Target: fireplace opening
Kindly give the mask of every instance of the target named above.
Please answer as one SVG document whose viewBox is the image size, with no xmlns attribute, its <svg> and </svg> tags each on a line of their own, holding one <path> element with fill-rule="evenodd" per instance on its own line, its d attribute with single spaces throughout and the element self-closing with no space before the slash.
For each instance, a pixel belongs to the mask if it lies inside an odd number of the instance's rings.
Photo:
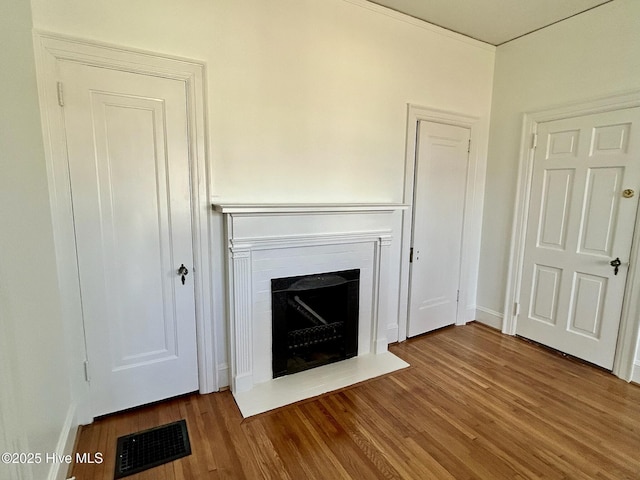
<svg viewBox="0 0 640 480">
<path fill-rule="evenodd" d="M 357 355 L 359 292 L 359 283 L 360 269 L 275 279 L 271 279 L 272 305 L 272 355 L 273 377 L 275 378 L 353 357 Z"/>
</svg>

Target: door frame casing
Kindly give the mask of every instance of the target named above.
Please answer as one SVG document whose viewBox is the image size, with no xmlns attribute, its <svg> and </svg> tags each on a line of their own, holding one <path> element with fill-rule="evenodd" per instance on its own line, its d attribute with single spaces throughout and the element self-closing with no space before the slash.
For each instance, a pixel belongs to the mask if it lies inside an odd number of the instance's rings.
<svg viewBox="0 0 640 480">
<path fill-rule="evenodd" d="M 194 279 L 199 390 L 202 394 L 217 391 L 220 384 L 216 362 L 215 348 L 216 344 L 213 317 L 212 279 L 213 275 L 211 248 L 212 234 L 210 200 L 210 173 L 206 135 L 205 63 L 44 32 L 34 31 L 34 43 L 46 162 L 60 295 L 64 317 L 72 395 L 78 406 L 78 423 L 90 423 L 92 419 L 88 383 L 85 379 L 84 364 L 87 357 L 79 278 L 66 144 L 66 135 L 63 107 L 59 103 L 57 68 L 58 62 L 69 61 L 91 66 L 165 78 L 184 82 L 187 100 L 188 141 L 191 190 L 191 218 L 194 260 Z"/>
<path fill-rule="evenodd" d="M 511 335 L 515 335 L 518 317 L 517 309 L 520 299 L 525 247 L 526 228 L 528 217 L 535 148 L 532 143 L 539 123 L 631 108 L 640 107 L 640 90 L 547 108 L 523 113 L 518 172 L 518 178 L 509 257 L 502 332 Z M 636 217 L 622 311 L 613 368 L 612 373 L 629 382 L 632 377 L 640 325 L 640 279 L 637 274 L 640 270 L 640 207 Z"/>
<path fill-rule="evenodd" d="M 398 342 L 407 339 L 409 308 L 410 280 L 410 264 L 409 260 L 413 229 L 414 196 L 418 126 L 419 120 L 461 127 L 469 129 L 471 141 L 465 189 L 465 201 L 463 215 L 462 244 L 459 283 L 460 294 L 455 325 L 463 325 L 474 319 L 479 253 L 479 242 L 481 230 L 484 177 L 485 166 L 484 159 L 480 154 L 485 126 L 479 117 L 412 104 L 407 104 L 407 123 L 403 203 L 410 207 L 402 212 L 402 228 L 399 309 L 398 314 Z"/>
</svg>

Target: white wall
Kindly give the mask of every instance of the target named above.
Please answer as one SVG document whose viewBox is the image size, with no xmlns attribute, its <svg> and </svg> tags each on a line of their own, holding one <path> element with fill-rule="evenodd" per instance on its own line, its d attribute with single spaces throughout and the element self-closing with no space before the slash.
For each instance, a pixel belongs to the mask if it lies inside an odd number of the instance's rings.
<svg viewBox="0 0 640 480">
<path fill-rule="evenodd" d="M 404 152 L 406 103 L 411 102 L 483 116 L 488 116 L 493 66 L 493 48 L 470 40 L 458 40 L 380 14 L 344 0 L 261 0 L 223 1 L 119 0 L 86 2 L 74 0 L 32 0 L 35 28 L 207 61 L 209 72 L 209 114 L 215 194 L 227 201 L 401 201 L 402 190 L 401 158 Z"/>
<path fill-rule="evenodd" d="M 495 48 L 425 24 L 361 0 L 180 0 L 102 0 L 90 2 L 78 0 L 32 0 L 34 26 L 42 30 L 205 61 L 208 68 L 208 114 L 214 202 L 402 202 L 403 192 L 407 102 L 481 117 L 485 133 L 488 129 Z M 226 362 L 224 320 L 221 312 L 217 322 L 220 363 Z M 484 163 L 488 134 L 483 134 L 481 154 Z M 398 287 L 388 293 L 398 303 Z M 221 250 L 217 250 L 219 270 L 222 276 Z M 224 297 L 215 291 L 219 306 Z M 395 263 L 399 266 L 399 250 L 395 252 Z M 477 177 L 481 189 L 485 175 Z"/>
<path fill-rule="evenodd" d="M 503 309 L 513 212 L 516 189 L 522 119 L 523 112 L 605 96 L 640 88 L 640 3 L 636 0 L 617 0 L 499 47 L 497 51 L 485 196 L 485 204 L 478 295 L 478 307 L 501 314 Z"/>
<path fill-rule="evenodd" d="M 66 437 L 70 426 L 65 423 L 72 410 L 57 282 L 46 172 L 36 85 L 34 55 L 31 34 L 31 16 L 28 2 L 1 2 L 0 7 L 0 43 L 6 47 L 0 50 L 0 62 L 3 66 L 0 81 L 0 211 L 0 378 L 2 382 L 0 400 L 0 422 L 4 437 L 4 448 L 19 452 L 56 452 L 59 440 Z M 24 468 L 25 478 L 46 479 L 52 466 L 43 459 L 43 463 Z M 0 462 L 0 478 L 15 478 L 16 473 Z"/>
</svg>

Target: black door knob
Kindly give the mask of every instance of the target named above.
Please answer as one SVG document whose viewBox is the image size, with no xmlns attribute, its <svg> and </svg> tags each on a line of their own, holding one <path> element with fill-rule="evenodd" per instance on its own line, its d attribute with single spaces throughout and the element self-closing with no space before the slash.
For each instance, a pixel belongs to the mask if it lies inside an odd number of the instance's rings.
<svg viewBox="0 0 640 480">
<path fill-rule="evenodd" d="M 182 263 L 177 272 L 181 277 L 182 284 L 184 285 L 185 284 L 185 280 L 186 274 L 187 276 L 189 272 L 188 269 Z"/>
<path fill-rule="evenodd" d="M 610 263 L 611 266 L 614 267 L 614 275 L 617 275 L 619 270 L 619 266 L 621 265 L 621 262 L 618 256 L 616 259 L 612 260 Z"/>
</svg>

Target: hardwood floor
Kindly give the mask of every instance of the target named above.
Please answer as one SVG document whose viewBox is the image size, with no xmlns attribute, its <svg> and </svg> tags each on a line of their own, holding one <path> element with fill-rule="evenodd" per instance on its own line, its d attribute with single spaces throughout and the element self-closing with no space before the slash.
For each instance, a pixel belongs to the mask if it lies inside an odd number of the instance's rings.
<svg viewBox="0 0 640 480">
<path fill-rule="evenodd" d="M 77 452 L 102 452 L 106 459 L 102 465 L 76 465 L 72 471 L 77 480 L 113 480 L 116 437 L 186 417 L 193 455 L 127 478 L 134 480 L 165 480 L 238 478 L 259 479 L 503 479 L 640 479 L 640 388 L 593 367 L 563 357 L 545 349 L 474 323 L 461 327 L 452 327 L 390 347 L 392 352 L 410 363 L 411 367 L 344 390 L 243 420 L 229 391 L 208 395 L 194 395 L 98 420 L 80 431 Z"/>
</svg>

